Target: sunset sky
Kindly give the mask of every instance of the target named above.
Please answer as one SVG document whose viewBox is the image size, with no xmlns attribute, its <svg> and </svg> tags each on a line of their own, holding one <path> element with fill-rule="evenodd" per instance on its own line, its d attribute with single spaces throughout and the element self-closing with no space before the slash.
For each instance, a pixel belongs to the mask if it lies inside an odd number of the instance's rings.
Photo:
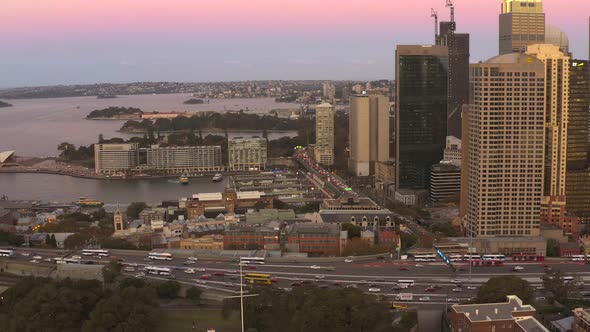
<svg viewBox="0 0 590 332">
<path fill-rule="evenodd" d="M 123 0 L 0 0 L 0 87 L 31 85 L 147 81 L 209 81 L 278 79 L 393 79 L 395 44 L 429 44 L 433 42 L 434 24 L 430 14 L 430 7 L 438 9 L 440 19 L 446 20 L 450 17 L 443 0 Z M 455 0 L 458 31 L 471 33 L 471 61 L 483 60 L 497 54 L 497 35 L 501 0 Z M 570 48 L 577 58 L 588 58 L 588 18 L 590 11 L 590 0 L 544 0 L 547 22 L 564 30 L 570 38 Z"/>
</svg>

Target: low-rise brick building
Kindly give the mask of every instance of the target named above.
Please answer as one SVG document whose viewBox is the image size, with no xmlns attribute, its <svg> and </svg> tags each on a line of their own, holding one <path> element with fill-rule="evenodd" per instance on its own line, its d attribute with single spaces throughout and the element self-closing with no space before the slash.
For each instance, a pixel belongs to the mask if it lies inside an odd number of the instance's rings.
<svg viewBox="0 0 590 332">
<path fill-rule="evenodd" d="M 286 232 L 288 249 L 296 251 L 307 253 L 311 256 L 335 256 L 340 255 L 340 225 L 332 224 L 298 223 L 288 227 Z"/>
<path fill-rule="evenodd" d="M 234 226 L 224 231 L 223 248 L 227 250 L 244 249 L 263 249 L 268 245 L 279 245 L 279 230 L 272 227 L 258 226 L 260 227 L 246 226 Z"/>
</svg>

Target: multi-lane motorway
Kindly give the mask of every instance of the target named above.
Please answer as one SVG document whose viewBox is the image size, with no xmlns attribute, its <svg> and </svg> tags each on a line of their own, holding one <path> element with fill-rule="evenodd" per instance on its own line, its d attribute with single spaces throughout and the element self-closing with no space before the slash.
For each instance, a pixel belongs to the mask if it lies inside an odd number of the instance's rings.
<svg viewBox="0 0 590 332">
<path fill-rule="evenodd" d="M 506 275 L 516 275 L 528 281 L 537 288 L 535 296 L 541 301 L 545 295 L 541 287 L 541 279 L 547 266 L 564 271 L 566 275 L 579 276 L 584 282 L 584 288 L 590 291 L 590 267 L 584 263 L 565 260 L 555 260 L 531 263 L 523 262 L 506 262 L 505 266 L 493 267 L 473 267 L 470 274 L 467 264 L 457 263 L 458 270 L 454 273 L 442 263 L 437 262 L 429 263 L 405 261 L 371 260 L 344 262 L 344 259 L 327 263 L 282 262 L 267 260 L 266 264 L 242 266 L 244 274 L 250 272 L 270 274 L 275 281 L 272 286 L 288 290 L 308 284 L 312 284 L 322 287 L 354 287 L 371 294 L 382 296 L 392 302 L 401 293 L 413 293 L 413 298 L 407 303 L 428 304 L 444 304 L 458 302 L 467 302 L 475 297 L 480 285 L 493 276 Z M 170 267 L 174 279 L 185 284 L 190 284 L 217 292 L 229 294 L 236 293 L 240 285 L 240 265 L 236 262 L 204 259 L 200 258 L 188 265 L 188 255 L 181 257 L 177 254 L 172 261 L 149 260 L 146 252 L 124 251 L 112 250 L 110 259 L 117 259 L 123 262 L 127 268 L 126 274 L 139 277 L 155 278 L 143 271 L 146 266 Z M 18 249 L 14 259 L 31 261 L 32 257 L 32 250 Z M 58 256 L 57 252 L 45 251 L 36 251 L 43 259 Z M 415 285 L 401 289 L 398 280 L 413 280 Z M 522 266 L 525 270 L 513 272 L 514 266 Z M 105 262 L 105 258 L 93 258 L 94 260 Z M 81 253 L 69 253 L 68 257 L 79 255 Z M 156 276 L 161 279 L 166 277 Z M 40 260 L 46 264 L 50 263 Z"/>
</svg>

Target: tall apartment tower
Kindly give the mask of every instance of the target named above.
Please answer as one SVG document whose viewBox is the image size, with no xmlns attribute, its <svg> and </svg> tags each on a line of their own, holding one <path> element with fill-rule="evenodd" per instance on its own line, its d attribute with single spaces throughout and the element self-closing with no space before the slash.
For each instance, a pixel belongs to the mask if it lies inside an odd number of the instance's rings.
<svg viewBox="0 0 590 332">
<path fill-rule="evenodd" d="M 316 161 L 323 165 L 330 166 L 334 164 L 334 107 L 328 103 L 323 103 L 315 107 L 316 113 L 316 142 L 314 152 Z"/>
<path fill-rule="evenodd" d="M 565 196 L 565 187 L 567 152 L 567 139 L 569 104 L 569 56 L 561 52 L 558 46 L 547 44 L 535 44 L 528 46 L 526 54 L 531 55 L 542 61 L 546 65 L 545 89 L 546 103 L 545 166 L 544 196 Z M 526 87 L 526 82 L 521 82 L 520 86 L 523 91 Z"/>
<path fill-rule="evenodd" d="M 455 33 L 456 22 L 448 22 L 444 21 L 440 23 L 440 35 L 436 36 L 436 45 L 447 46 L 449 62 L 448 71 L 448 105 L 447 128 L 447 135 L 461 138 L 461 114 L 462 106 L 468 103 L 469 81 L 470 34 L 465 33 Z"/>
<path fill-rule="evenodd" d="M 467 160 L 461 159 L 466 172 L 466 183 L 461 185 L 467 190 L 462 197 L 466 200 L 465 211 L 466 226 L 470 235 L 483 237 L 504 236 L 539 236 L 539 218 L 543 193 L 543 176 L 545 124 L 545 64 L 533 56 L 520 53 L 514 53 L 494 57 L 482 63 L 470 65 L 470 103 L 465 120 L 467 132 L 463 139 L 463 156 L 467 156 Z M 514 88 L 527 83 L 527 88 L 522 88 L 517 92 Z"/>
<path fill-rule="evenodd" d="M 504 0 L 502 4 L 501 13 L 499 17 L 499 54 L 506 54 L 516 52 L 525 52 L 528 45 L 544 43 L 545 35 L 545 16 L 543 9 L 542 0 Z"/>
<path fill-rule="evenodd" d="M 444 46 L 398 45 L 396 52 L 396 92 L 397 98 L 395 120 L 396 125 L 395 132 L 396 189 L 404 189 L 419 190 L 428 188 L 431 167 L 442 160 L 447 136 L 447 120 L 448 98 L 447 92 L 448 76 L 448 48 Z"/>
<path fill-rule="evenodd" d="M 590 170 L 588 167 L 588 150 L 590 149 L 588 128 L 589 122 L 590 94 L 588 90 L 590 87 L 590 62 L 583 60 L 571 60 L 570 71 L 570 104 L 569 108 L 568 129 L 567 171 L 566 188 L 566 198 L 568 211 L 575 216 L 579 217 L 582 222 L 590 222 Z"/>
<path fill-rule="evenodd" d="M 331 82 L 324 82 L 323 85 L 323 97 L 327 99 L 328 100 L 333 100 L 335 97 L 336 93 L 336 89 L 335 85 Z"/>
<path fill-rule="evenodd" d="M 351 96 L 350 103 L 349 138 L 350 148 L 349 171 L 356 176 L 369 176 L 375 174 L 375 162 L 386 162 L 389 158 L 389 97 L 380 94 L 369 92 Z"/>
</svg>

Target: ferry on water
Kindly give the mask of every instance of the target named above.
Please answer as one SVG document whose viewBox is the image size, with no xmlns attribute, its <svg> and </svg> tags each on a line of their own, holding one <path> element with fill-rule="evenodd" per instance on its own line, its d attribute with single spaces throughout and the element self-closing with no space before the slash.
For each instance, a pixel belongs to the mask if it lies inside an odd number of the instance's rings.
<svg viewBox="0 0 590 332">
<path fill-rule="evenodd" d="M 189 179 L 188 176 L 187 176 L 183 174 L 179 179 L 179 182 L 184 185 L 185 185 L 189 183 Z"/>
<path fill-rule="evenodd" d="M 104 205 L 104 203 L 100 201 L 93 199 L 82 197 L 80 197 L 80 198 L 75 204 L 81 207 L 99 207 L 103 205 Z"/>
<path fill-rule="evenodd" d="M 217 182 L 222 180 L 223 179 L 223 175 L 219 173 L 217 173 L 213 176 L 212 180 L 213 182 Z"/>
</svg>

